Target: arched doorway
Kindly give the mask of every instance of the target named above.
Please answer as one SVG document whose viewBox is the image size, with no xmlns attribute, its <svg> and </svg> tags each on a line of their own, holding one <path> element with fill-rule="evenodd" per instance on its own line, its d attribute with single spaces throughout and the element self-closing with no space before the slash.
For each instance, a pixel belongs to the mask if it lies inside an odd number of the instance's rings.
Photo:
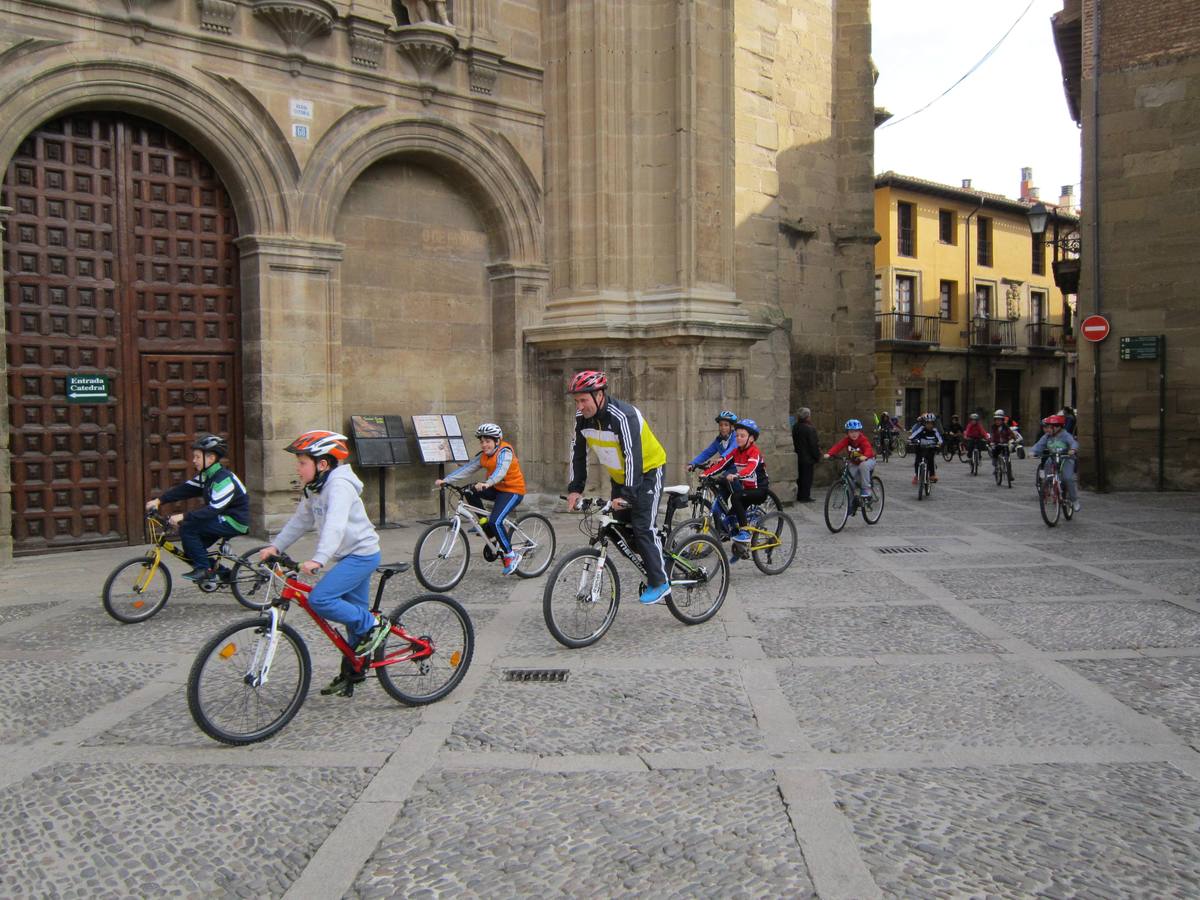
<svg viewBox="0 0 1200 900">
<path fill-rule="evenodd" d="M 3 183 L 3 205 L 12 207 L 4 245 L 6 337 L 11 448 L 14 552 L 25 553 L 98 544 L 142 541 L 142 500 L 187 474 L 190 438 L 195 431 L 213 431 L 234 437 L 235 465 L 241 465 L 240 328 L 235 214 L 225 189 L 207 161 L 185 141 L 163 127 L 130 115 L 86 112 L 53 119 L 26 137 L 9 163 Z M 103 376 L 111 383 L 110 399 L 96 403 L 70 403 L 66 388 L 72 375 Z"/>
</svg>

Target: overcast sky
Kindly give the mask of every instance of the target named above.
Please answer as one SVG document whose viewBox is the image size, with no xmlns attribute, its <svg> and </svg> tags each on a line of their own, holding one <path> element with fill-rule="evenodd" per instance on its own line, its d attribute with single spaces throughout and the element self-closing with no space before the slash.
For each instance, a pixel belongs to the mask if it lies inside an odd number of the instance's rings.
<svg viewBox="0 0 1200 900">
<path fill-rule="evenodd" d="M 972 178 L 974 187 L 1016 198 L 1019 194 L 1021 167 L 1033 166 L 1033 184 L 1041 189 L 1041 198 L 1056 202 L 1062 184 L 1075 184 L 1076 203 L 1080 195 L 1080 132 L 1068 113 L 1049 19 L 1062 7 L 1062 0 L 1032 0 L 1032 6 L 1001 45 L 985 62 L 952 91 L 910 119 L 876 129 L 875 171 L 891 171 L 957 186 L 963 178 Z M 894 115 L 893 122 L 933 100 L 972 68 L 997 42 L 1030 4 L 1030 0 L 872 0 L 873 58 L 880 71 L 874 101 Z"/>
</svg>

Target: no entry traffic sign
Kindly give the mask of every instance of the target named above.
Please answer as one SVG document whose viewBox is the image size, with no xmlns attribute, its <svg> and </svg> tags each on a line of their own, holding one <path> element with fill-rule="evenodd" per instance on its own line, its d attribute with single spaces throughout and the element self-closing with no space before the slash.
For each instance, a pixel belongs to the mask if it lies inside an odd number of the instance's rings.
<svg viewBox="0 0 1200 900">
<path fill-rule="evenodd" d="M 1100 315 L 1091 315 L 1084 319 L 1080 325 L 1080 329 L 1085 339 L 1092 342 L 1098 342 L 1103 340 L 1110 334 L 1110 324 L 1106 318 Z"/>
</svg>

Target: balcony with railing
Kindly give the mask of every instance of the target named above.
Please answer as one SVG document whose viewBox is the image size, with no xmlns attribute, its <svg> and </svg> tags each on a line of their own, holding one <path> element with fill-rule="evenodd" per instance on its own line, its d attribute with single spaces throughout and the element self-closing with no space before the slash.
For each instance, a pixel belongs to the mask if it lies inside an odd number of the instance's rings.
<svg viewBox="0 0 1200 900">
<path fill-rule="evenodd" d="M 1045 322 L 1034 322 L 1026 325 L 1027 339 L 1027 346 L 1030 350 L 1045 351 L 1057 351 L 1065 349 L 1064 325 L 1060 324 L 1053 324 Z"/>
<path fill-rule="evenodd" d="M 892 313 L 876 313 L 876 341 L 881 344 L 908 345 L 927 347 L 939 345 L 940 341 L 941 318 L 937 316 L 916 315 L 894 312 Z"/>
<path fill-rule="evenodd" d="M 975 317 L 971 321 L 970 340 L 971 348 L 999 350 L 1016 348 L 1016 322 L 1009 320 Z"/>
</svg>

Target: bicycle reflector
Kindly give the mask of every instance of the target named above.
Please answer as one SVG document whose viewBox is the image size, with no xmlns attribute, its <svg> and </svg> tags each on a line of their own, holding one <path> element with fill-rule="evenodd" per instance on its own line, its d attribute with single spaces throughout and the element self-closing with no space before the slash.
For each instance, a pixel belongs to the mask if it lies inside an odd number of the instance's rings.
<svg viewBox="0 0 1200 900">
<path fill-rule="evenodd" d="M 457 668 L 461 662 L 462 656 L 461 652 L 455 649 L 450 656 L 450 664 L 452 668 Z"/>
<path fill-rule="evenodd" d="M 225 645 L 221 650 L 219 654 L 223 659 L 228 659 L 236 653 L 236 645 L 232 642 Z"/>
</svg>

